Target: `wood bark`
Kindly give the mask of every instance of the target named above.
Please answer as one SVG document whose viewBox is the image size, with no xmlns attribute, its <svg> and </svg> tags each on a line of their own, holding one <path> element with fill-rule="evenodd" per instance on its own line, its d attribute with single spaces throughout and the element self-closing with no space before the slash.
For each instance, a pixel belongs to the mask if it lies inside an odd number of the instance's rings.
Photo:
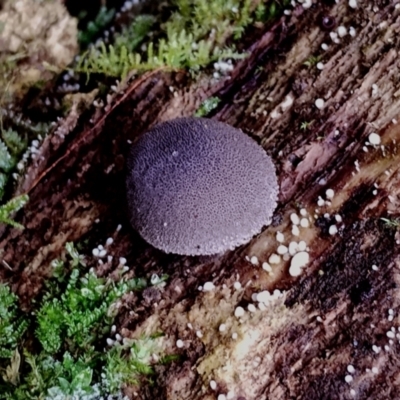
<svg viewBox="0 0 400 400">
<path fill-rule="evenodd" d="M 67 241 L 85 243 L 88 265 L 97 268 L 99 274 L 108 275 L 117 269 L 118 257 L 127 257 L 131 276 L 170 275 L 165 288 L 125 297 L 121 304 L 117 327 L 124 337 L 134 337 L 159 331 L 165 332 L 164 348 L 167 353 L 181 355 L 180 360 L 157 368 L 156 384 L 127 389 L 130 396 L 143 399 L 216 399 L 218 394 L 232 392 L 235 399 L 398 399 L 400 391 L 400 282 L 399 235 L 397 227 L 386 224 L 381 218 L 396 219 L 399 215 L 400 171 L 399 167 L 400 117 L 400 77 L 399 73 L 400 9 L 393 1 L 358 1 L 358 9 L 352 10 L 346 1 L 317 4 L 306 10 L 300 6 L 263 32 L 257 32 L 248 48 L 249 57 L 237 63 L 231 77 L 216 81 L 203 77 L 194 82 L 185 72 L 154 71 L 128 81 L 109 97 L 103 108 L 82 107 L 83 101 L 77 101 L 69 115 L 43 143 L 40 156 L 31 166 L 19 189 L 30 194 L 30 202 L 17 217 L 26 230 L 2 228 L 0 239 L 3 260 L 12 268 L 1 268 L 0 279 L 11 283 L 22 299 L 22 306 L 27 309 L 51 271 L 50 262 L 61 254 Z M 129 144 L 155 123 L 176 117 L 192 115 L 205 98 L 217 95 L 223 100 L 211 117 L 240 128 L 260 142 L 276 163 L 280 186 L 279 204 L 273 223 L 247 245 L 221 255 L 210 257 L 184 257 L 164 254 L 148 245 L 129 226 L 124 184 L 125 160 Z M 285 242 L 305 240 L 309 249 L 310 261 L 298 278 L 289 276 L 290 259 L 274 266 L 271 274 L 261 268 L 278 246 L 277 231 L 284 233 Z M 262 310 L 248 313 L 247 306 L 256 303 L 251 295 L 263 290 L 280 290 L 282 295 Z M 334 43 L 321 21 L 327 15 L 335 19 L 336 27 L 354 28 L 356 36 L 346 35 Z M 304 208 L 313 221 L 309 228 L 300 228 L 300 236 L 293 236 L 290 215 Z M 109 237 L 115 240 L 108 250 L 114 260 L 100 266 L 90 251 Z M 379 133 L 381 144 L 375 147 L 366 143 L 371 132 Z M 320 57 L 324 69 L 303 64 L 312 57 Z M 334 197 L 322 206 L 317 205 L 319 197 L 326 200 L 327 188 L 334 189 Z M 197 289 L 207 281 L 212 281 L 217 289 L 206 293 Z M 239 319 L 233 315 L 237 306 L 242 306 L 247 312 Z M 317 109 L 314 101 L 324 99 L 323 109 Z M 335 224 L 338 233 L 332 236 L 328 229 Z M 253 265 L 248 259 L 257 256 L 260 265 Z M 185 347 L 178 349 L 174 343 L 182 339 Z M 217 391 L 210 389 L 211 379 L 217 382 Z M 348 373 L 348 365 L 354 366 L 355 373 Z M 233 288 L 236 281 L 241 282 L 241 289 Z M 227 325 L 224 333 L 219 330 L 220 324 Z M 328 50 L 321 49 L 322 43 L 328 44 Z"/>
</svg>

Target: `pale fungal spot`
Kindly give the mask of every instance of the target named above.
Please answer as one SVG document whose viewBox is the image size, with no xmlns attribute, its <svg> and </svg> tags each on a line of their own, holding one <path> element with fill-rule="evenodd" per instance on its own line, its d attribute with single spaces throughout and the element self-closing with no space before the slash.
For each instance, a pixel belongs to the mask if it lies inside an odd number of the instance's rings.
<svg viewBox="0 0 400 400">
<path fill-rule="evenodd" d="M 302 4 L 303 9 L 309 9 L 312 5 L 312 0 L 304 0 Z"/>
<path fill-rule="evenodd" d="M 289 95 L 287 95 L 284 100 L 281 104 L 282 111 L 285 111 L 291 107 L 294 101 L 294 100 L 293 96 Z"/>
<path fill-rule="evenodd" d="M 285 242 L 284 241 L 284 235 L 280 232 L 278 231 L 276 234 L 276 240 L 281 243 Z"/>
<path fill-rule="evenodd" d="M 302 218 L 300 222 L 300 226 L 304 228 L 308 228 L 310 225 L 309 220 L 306 218 Z"/>
<path fill-rule="evenodd" d="M 226 324 L 220 324 L 219 329 L 220 332 L 224 332 L 226 329 Z"/>
<path fill-rule="evenodd" d="M 219 394 L 217 400 L 226 400 L 226 396 L 223 394 Z"/>
<path fill-rule="evenodd" d="M 231 334 L 233 335 L 231 336 L 233 340 L 236 340 L 238 338 L 238 334 L 235 332 Z"/>
<path fill-rule="evenodd" d="M 191 323 L 187 323 L 187 327 L 191 330 L 193 329 L 193 327 Z"/>
<path fill-rule="evenodd" d="M 286 246 L 282 245 L 280 245 L 279 247 L 278 245 L 277 252 L 278 254 L 283 255 L 287 253 L 288 252 L 288 248 Z"/>
<path fill-rule="evenodd" d="M 336 214 L 335 217 L 336 222 L 341 223 L 342 221 L 342 217 L 338 214 Z"/>
<path fill-rule="evenodd" d="M 357 7 L 357 0 L 349 0 L 348 4 L 350 5 L 348 6 L 354 9 L 358 8 Z"/>
<path fill-rule="evenodd" d="M 234 313 L 235 317 L 239 318 L 243 316 L 245 314 L 245 310 L 241 307 L 239 306 L 238 308 L 237 306 Z"/>
<path fill-rule="evenodd" d="M 321 62 L 318 62 L 316 65 L 317 69 L 322 70 L 323 70 L 324 66 L 325 65 Z"/>
<path fill-rule="evenodd" d="M 215 289 L 215 285 L 211 282 L 206 282 L 203 286 L 203 291 L 207 292 L 209 291 L 213 291 L 211 290 Z"/>
<path fill-rule="evenodd" d="M 278 255 L 274 253 L 269 257 L 268 263 L 269 261 L 269 264 L 279 264 L 281 261 L 281 257 Z"/>
<path fill-rule="evenodd" d="M 229 392 L 228 390 L 227 396 L 227 400 L 231 400 L 234 399 L 235 396 L 234 391 L 230 390 Z"/>
<path fill-rule="evenodd" d="M 242 287 L 240 282 L 236 281 L 234 284 L 234 288 L 237 290 L 240 290 L 241 288 Z"/>
<path fill-rule="evenodd" d="M 320 108 L 320 110 L 324 108 L 325 103 L 323 99 L 321 98 L 319 98 L 315 100 L 315 105 L 319 110 Z"/>
<path fill-rule="evenodd" d="M 356 32 L 355 28 L 351 26 L 350 28 L 349 26 L 349 32 L 350 36 L 354 37 L 356 36 Z"/>
<path fill-rule="evenodd" d="M 379 145 L 381 143 L 381 139 L 379 135 L 376 133 L 371 133 L 368 137 L 369 143 L 372 145 Z"/>
<path fill-rule="evenodd" d="M 373 344 L 372 349 L 376 354 L 379 354 L 381 350 L 382 349 L 378 346 L 374 345 Z"/>
<path fill-rule="evenodd" d="M 250 303 L 247 308 L 249 312 L 253 313 L 256 312 L 257 309 L 256 308 L 253 304 Z"/>
<path fill-rule="evenodd" d="M 255 265 L 256 267 L 259 263 L 258 258 L 256 256 L 252 256 L 250 259 L 251 264 Z"/>
<path fill-rule="evenodd" d="M 370 370 L 373 372 L 371 373 L 378 374 L 378 368 L 376 367 L 374 367 Z"/>
<path fill-rule="evenodd" d="M 321 47 L 324 51 L 326 51 L 330 48 L 329 47 L 326 43 L 323 43 L 322 42 Z"/>
<path fill-rule="evenodd" d="M 107 251 L 104 249 L 99 252 L 99 257 L 102 258 L 106 256 L 107 255 Z"/>
<path fill-rule="evenodd" d="M 326 192 L 326 197 L 329 199 L 333 199 L 334 195 L 334 191 L 331 189 L 327 189 Z"/>
<path fill-rule="evenodd" d="M 300 234 L 300 231 L 297 225 L 293 225 L 292 228 L 292 235 L 297 236 L 301 235 Z"/>
<path fill-rule="evenodd" d="M 289 274 L 294 277 L 299 276 L 302 272 L 302 268 L 304 268 L 309 262 L 309 256 L 308 252 L 303 251 L 294 255 L 291 261 L 291 264 L 289 270 Z"/>
<path fill-rule="evenodd" d="M 299 247 L 297 242 L 293 241 L 289 243 L 289 254 L 293 256 L 294 255 L 299 251 Z"/>
<path fill-rule="evenodd" d="M 332 236 L 336 235 L 338 231 L 337 227 L 335 226 L 337 225 L 331 225 L 329 228 L 329 234 Z"/>
<path fill-rule="evenodd" d="M 262 267 L 262 269 L 268 272 L 272 272 L 272 267 L 267 262 L 263 262 Z"/>
<path fill-rule="evenodd" d="M 196 331 L 196 335 L 198 338 L 202 338 L 203 336 L 202 332 L 199 330 Z"/>
<path fill-rule="evenodd" d="M 302 208 L 301 210 L 300 208 L 300 215 L 304 217 L 308 215 L 306 214 L 308 214 L 306 209 Z"/>
<path fill-rule="evenodd" d="M 377 271 L 379 270 L 377 269 L 379 269 L 377 265 L 372 265 L 372 270 Z"/>
<path fill-rule="evenodd" d="M 93 256 L 98 257 L 100 252 L 99 252 L 98 248 L 96 248 L 92 250 L 92 252 Z"/>
<path fill-rule="evenodd" d="M 210 382 L 210 387 L 212 390 L 216 390 L 217 386 L 217 385 L 216 381 L 212 380 Z"/>
<path fill-rule="evenodd" d="M 350 375 L 346 375 L 345 378 L 345 382 L 347 383 L 351 383 L 353 381 L 353 377 Z"/>
<path fill-rule="evenodd" d="M 290 218 L 291 222 L 295 225 L 299 225 L 300 221 L 299 216 L 295 213 L 291 213 Z"/>
<path fill-rule="evenodd" d="M 350 364 L 347 366 L 347 370 L 350 374 L 354 374 L 355 370 L 354 366 Z"/>
<path fill-rule="evenodd" d="M 301 241 L 298 243 L 298 247 L 299 251 L 305 251 L 307 247 L 307 245 L 305 241 Z"/>
<path fill-rule="evenodd" d="M 337 30 L 338 34 L 339 37 L 343 37 L 347 35 L 347 28 L 343 26 L 339 26 Z"/>
<path fill-rule="evenodd" d="M 184 342 L 180 339 L 179 338 L 176 342 L 176 346 L 179 348 L 182 348 L 184 346 Z"/>
<path fill-rule="evenodd" d="M 395 337 L 395 334 L 391 331 L 387 331 L 386 336 L 392 339 L 396 338 Z"/>
<path fill-rule="evenodd" d="M 319 196 L 317 201 L 317 205 L 320 207 L 323 207 L 325 204 L 325 200 L 323 199 L 321 199 L 323 198 Z"/>
</svg>

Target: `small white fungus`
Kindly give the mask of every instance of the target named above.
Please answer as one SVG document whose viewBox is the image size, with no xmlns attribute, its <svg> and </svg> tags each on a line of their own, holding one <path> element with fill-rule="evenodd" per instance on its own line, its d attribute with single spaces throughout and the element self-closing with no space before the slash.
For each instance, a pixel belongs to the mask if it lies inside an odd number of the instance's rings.
<svg viewBox="0 0 400 400">
<path fill-rule="evenodd" d="M 302 272 L 302 268 L 306 266 L 308 264 L 309 260 L 309 256 L 308 252 L 303 251 L 294 255 L 291 261 L 291 264 L 289 270 L 289 274 L 294 277 L 299 276 Z"/>
<path fill-rule="evenodd" d="M 371 133 L 368 138 L 370 144 L 373 145 L 379 145 L 381 143 L 381 139 L 379 135 L 376 133 Z"/>
<path fill-rule="evenodd" d="M 217 400 L 226 400 L 226 396 L 223 394 L 219 394 Z"/>
<path fill-rule="evenodd" d="M 338 231 L 337 227 L 335 226 L 337 225 L 331 225 L 329 228 L 329 234 L 332 236 L 336 235 Z"/>
<path fill-rule="evenodd" d="M 252 256 L 250 259 L 251 264 L 255 265 L 256 267 L 259 263 L 258 258 L 256 256 Z"/>
<path fill-rule="evenodd" d="M 238 334 L 235 332 L 231 334 L 233 335 L 231 336 L 233 340 L 236 340 L 238 338 Z"/>
<path fill-rule="evenodd" d="M 355 370 L 354 366 L 350 364 L 347 366 L 347 370 L 350 374 L 354 374 Z"/>
<path fill-rule="evenodd" d="M 319 98 L 315 100 L 315 106 L 319 109 L 323 109 L 324 107 L 325 102 L 324 101 L 322 98 Z"/>
<path fill-rule="evenodd" d="M 302 218 L 300 222 L 300 226 L 304 228 L 308 228 L 310 224 L 309 225 L 309 220 L 306 218 Z"/>
<path fill-rule="evenodd" d="M 298 247 L 299 251 L 305 251 L 307 247 L 307 245 L 305 241 L 301 241 L 298 243 Z"/>
<path fill-rule="evenodd" d="M 226 329 L 226 324 L 220 324 L 219 329 L 220 332 L 224 332 Z"/>
<path fill-rule="evenodd" d="M 278 231 L 276 234 L 276 240 L 281 243 L 285 242 L 284 241 L 284 235 L 280 232 Z"/>
<path fill-rule="evenodd" d="M 180 339 L 179 338 L 176 342 L 176 346 L 179 348 L 182 348 L 184 346 L 184 342 Z"/>
<path fill-rule="evenodd" d="M 321 46 L 321 48 L 325 51 L 327 51 L 329 47 L 326 43 L 322 43 Z"/>
<path fill-rule="evenodd" d="M 241 283 L 237 281 L 234 283 L 234 287 L 236 290 L 240 290 L 241 288 Z"/>
<path fill-rule="evenodd" d="M 268 272 L 272 272 L 272 267 L 266 262 L 265 261 L 262 265 L 262 269 Z"/>
<path fill-rule="evenodd" d="M 391 331 L 387 331 L 386 335 L 388 335 L 386 336 L 392 339 L 395 338 L 395 334 Z"/>
<path fill-rule="evenodd" d="M 353 377 L 350 375 L 346 375 L 345 378 L 345 382 L 347 383 L 351 383 L 353 381 Z"/>
<path fill-rule="evenodd" d="M 300 235 L 300 231 L 297 225 L 293 225 L 292 228 L 292 235 L 294 236 L 298 236 Z"/>
<path fill-rule="evenodd" d="M 216 390 L 217 386 L 217 385 L 216 381 L 212 380 L 210 382 L 210 387 L 212 390 Z"/>
<path fill-rule="evenodd" d="M 293 256 L 294 255 L 299 251 L 299 247 L 297 242 L 293 241 L 289 243 L 289 254 Z"/>
<path fill-rule="evenodd" d="M 347 35 L 347 28 L 343 26 L 339 26 L 337 30 L 338 34 L 339 37 L 343 37 Z"/>
<path fill-rule="evenodd" d="M 278 255 L 274 253 L 269 257 L 268 263 L 269 261 L 269 264 L 279 264 L 281 261 L 281 257 Z"/>
<path fill-rule="evenodd" d="M 298 215 L 295 213 L 291 213 L 290 218 L 291 222 L 295 225 L 299 225 L 300 224 L 300 220 Z"/>
<path fill-rule="evenodd" d="M 350 5 L 348 6 L 354 9 L 358 8 L 357 7 L 357 0 L 349 0 L 348 4 Z"/>
<path fill-rule="evenodd" d="M 206 282 L 203 286 L 203 291 L 212 291 L 215 287 L 215 285 L 211 282 Z"/>
<path fill-rule="evenodd" d="M 332 199 L 334 196 L 334 191 L 331 189 L 327 189 L 326 192 L 326 196 L 328 199 Z"/>
<path fill-rule="evenodd" d="M 239 306 L 238 308 L 237 306 L 234 313 L 235 317 L 239 318 L 243 316 L 245 314 L 245 310 L 241 307 Z"/>
<path fill-rule="evenodd" d="M 253 313 L 256 312 L 257 309 L 255 308 L 257 307 L 253 306 L 255 305 L 250 303 L 247 308 L 249 312 Z"/>
<path fill-rule="evenodd" d="M 278 245 L 277 252 L 278 254 L 283 255 L 287 253 L 288 252 L 288 248 L 286 246 L 282 245 L 280 245 L 279 247 Z"/>
<path fill-rule="evenodd" d="M 374 367 L 370 370 L 373 372 L 371 373 L 378 374 L 378 368 L 376 367 Z"/>
</svg>

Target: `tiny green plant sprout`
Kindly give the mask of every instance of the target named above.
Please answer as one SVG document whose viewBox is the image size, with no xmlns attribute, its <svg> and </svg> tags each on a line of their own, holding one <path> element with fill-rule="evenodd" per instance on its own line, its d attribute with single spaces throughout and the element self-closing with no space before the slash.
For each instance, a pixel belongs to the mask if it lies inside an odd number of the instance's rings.
<svg viewBox="0 0 400 400">
<path fill-rule="evenodd" d="M 220 253 L 246 243 L 266 225 L 270 223 L 272 215 L 277 203 L 278 187 L 274 164 L 262 147 L 240 130 L 221 122 L 203 118 L 180 118 L 159 124 L 146 133 L 133 145 L 128 158 L 127 195 L 132 225 L 144 239 L 155 247 L 169 253 L 185 255 L 210 255 Z"/>
</svg>

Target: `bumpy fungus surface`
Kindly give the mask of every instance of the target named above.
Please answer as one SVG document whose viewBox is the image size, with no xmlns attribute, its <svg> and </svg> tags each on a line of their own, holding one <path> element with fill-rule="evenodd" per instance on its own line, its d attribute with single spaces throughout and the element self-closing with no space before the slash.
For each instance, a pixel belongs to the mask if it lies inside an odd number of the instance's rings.
<svg viewBox="0 0 400 400">
<path fill-rule="evenodd" d="M 159 124 L 143 135 L 132 147 L 128 159 L 127 193 L 132 225 L 144 239 L 157 248 L 169 253 L 185 255 L 201 255 L 216 254 L 248 242 L 265 225 L 269 224 L 276 205 L 278 186 L 274 166 L 270 158 L 258 144 L 241 131 L 221 122 L 202 118 L 181 118 Z"/>
</svg>

